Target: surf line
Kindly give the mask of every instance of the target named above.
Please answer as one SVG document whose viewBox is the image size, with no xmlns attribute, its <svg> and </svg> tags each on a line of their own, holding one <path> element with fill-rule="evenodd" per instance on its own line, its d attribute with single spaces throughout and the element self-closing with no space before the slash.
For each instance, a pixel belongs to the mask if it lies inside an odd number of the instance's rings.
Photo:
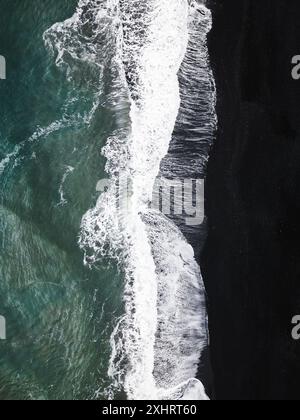
<svg viewBox="0 0 300 420">
<path fill-rule="evenodd" d="M 149 208 L 153 195 L 153 191 L 163 157 L 167 155 L 180 106 L 180 98 L 178 73 L 187 51 L 189 36 L 189 20 L 192 12 L 187 1 L 177 0 L 171 3 L 166 0 L 153 0 L 153 14 L 146 6 L 145 15 L 134 13 L 136 7 L 139 11 L 141 4 L 132 0 L 131 7 L 118 17 L 125 24 L 115 28 L 117 42 L 116 53 L 120 89 L 114 93 L 119 98 L 123 88 L 128 94 L 128 86 L 125 79 L 126 63 L 130 63 L 131 92 L 130 131 L 125 137 L 113 136 L 102 151 L 107 160 L 106 171 L 110 176 L 110 185 L 100 197 L 95 207 L 87 212 L 82 220 L 79 246 L 86 250 L 85 263 L 91 266 L 106 256 L 114 258 L 121 264 L 124 274 L 124 296 L 125 312 L 111 335 L 112 352 L 108 372 L 114 390 L 124 390 L 129 400 L 177 400 L 192 394 L 195 400 L 207 399 L 202 383 L 196 379 L 200 355 L 207 342 L 205 295 L 201 273 L 194 256 L 194 252 L 177 227 L 160 212 Z M 120 211 L 114 201 L 118 177 L 130 174 L 130 204 L 126 212 Z M 148 35 L 141 40 L 139 34 Z"/>
<path fill-rule="evenodd" d="M 117 104 L 116 115 L 120 117 L 118 131 L 109 138 L 102 152 L 107 161 L 106 170 L 111 180 L 109 187 L 99 198 L 96 205 L 83 216 L 79 245 L 85 252 L 84 263 L 91 267 L 105 257 L 114 258 L 122 268 L 124 276 L 124 315 L 118 323 L 111 337 L 112 352 L 108 372 L 113 387 L 104 392 L 125 391 L 130 400 L 180 399 L 185 393 L 196 395 L 196 399 L 205 399 L 203 386 L 196 378 L 200 355 L 207 342 L 205 295 L 200 269 L 194 257 L 194 252 L 177 227 L 160 212 L 150 209 L 154 187 L 163 157 L 167 154 L 180 107 L 180 98 L 178 73 L 187 51 L 189 37 L 190 11 L 194 10 L 193 1 L 190 10 L 188 1 L 150 0 L 144 4 L 138 0 L 80 0 L 77 11 L 73 17 L 50 28 L 44 37 L 48 45 L 58 52 L 57 65 L 62 66 L 66 51 L 77 60 L 68 64 L 69 78 L 79 62 L 98 64 L 99 51 L 95 39 L 103 39 L 100 55 L 110 57 L 100 65 L 106 67 L 115 75 L 110 95 Z M 115 204 L 116 178 L 130 173 L 130 205 L 127 212 L 120 211 Z M 132 88 L 130 115 L 128 119 L 128 86 L 125 75 L 127 69 Z M 87 19 L 93 36 L 86 38 L 81 35 L 85 32 Z M 126 118 L 119 113 L 126 110 Z"/>
</svg>

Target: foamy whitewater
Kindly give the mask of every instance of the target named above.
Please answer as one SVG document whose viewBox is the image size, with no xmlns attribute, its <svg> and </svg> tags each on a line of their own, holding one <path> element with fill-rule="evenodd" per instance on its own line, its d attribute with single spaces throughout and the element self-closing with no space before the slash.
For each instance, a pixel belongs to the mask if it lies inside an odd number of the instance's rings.
<svg viewBox="0 0 300 420">
<path fill-rule="evenodd" d="M 187 53 L 191 26 L 195 19 L 202 19 L 201 32 L 204 40 L 211 25 L 211 16 L 203 2 L 179 0 L 81 0 L 73 17 L 62 23 L 57 23 L 44 34 L 45 43 L 57 55 L 56 64 L 65 70 L 68 78 L 76 77 L 80 64 L 90 65 L 93 70 L 91 88 L 95 94 L 95 107 L 101 102 L 114 111 L 117 129 L 108 140 L 103 152 L 107 160 L 106 170 L 110 177 L 110 185 L 107 191 L 101 194 L 96 206 L 82 218 L 80 245 L 85 251 L 85 263 L 91 266 L 106 257 L 116 259 L 125 277 L 124 296 L 125 314 L 118 322 L 111 338 L 112 352 L 109 369 L 112 385 L 107 392 L 109 398 L 114 398 L 114 391 L 124 389 L 129 399 L 139 400 L 174 399 L 186 399 L 203 400 L 208 399 L 201 383 L 196 377 L 201 354 L 208 342 L 205 292 L 199 266 L 195 261 L 193 249 L 175 224 L 161 213 L 150 209 L 153 189 L 163 159 L 168 152 L 181 103 L 178 74 Z M 129 180 L 130 188 L 125 191 L 117 187 L 122 179 Z M 122 194 L 129 194 L 127 206 L 119 206 L 116 197 L 122 200 Z M 207 59 L 205 49 L 202 59 Z"/>
</svg>

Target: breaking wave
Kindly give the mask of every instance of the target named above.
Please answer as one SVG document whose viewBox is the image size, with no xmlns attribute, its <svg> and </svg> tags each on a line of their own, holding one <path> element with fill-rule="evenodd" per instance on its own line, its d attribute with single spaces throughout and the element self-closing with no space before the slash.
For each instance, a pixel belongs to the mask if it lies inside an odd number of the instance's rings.
<svg viewBox="0 0 300 420">
<path fill-rule="evenodd" d="M 80 0 L 75 14 L 64 22 L 55 24 L 44 35 L 45 43 L 56 56 L 56 64 L 63 69 L 69 79 L 83 77 L 95 96 L 95 108 L 100 101 L 113 110 L 117 128 L 102 151 L 107 160 L 106 170 L 110 177 L 110 186 L 99 198 L 95 207 L 83 216 L 79 243 L 85 252 L 85 263 L 92 266 L 105 257 L 117 260 L 125 278 L 124 294 L 125 312 L 117 324 L 111 338 L 112 352 L 109 369 L 112 385 L 107 395 L 113 399 L 115 390 L 125 390 L 129 399 L 207 399 L 203 386 L 196 378 L 202 350 L 207 346 L 208 341 L 205 293 L 200 269 L 195 259 L 193 249 L 175 224 L 159 212 L 150 209 L 153 188 L 164 158 L 168 153 L 181 106 L 186 103 L 182 119 L 189 125 L 190 112 L 195 114 L 197 109 L 188 87 L 185 93 L 180 88 L 178 75 L 183 65 L 190 66 L 189 58 L 193 53 L 190 47 L 191 33 L 195 20 L 202 22 L 199 28 L 202 41 L 200 45 L 203 63 L 207 58 L 205 39 L 211 25 L 211 15 L 204 2 L 183 0 L 149 0 L 145 3 L 138 0 Z M 212 95 L 206 123 L 211 130 L 214 123 Z M 121 190 L 119 186 L 122 179 L 129 180 L 129 188 Z M 119 206 L 123 194 L 129 195 L 126 206 Z M 199 126 L 195 133 L 206 130 Z M 210 79 L 206 65 L 205 77 Z"/>
</svg>

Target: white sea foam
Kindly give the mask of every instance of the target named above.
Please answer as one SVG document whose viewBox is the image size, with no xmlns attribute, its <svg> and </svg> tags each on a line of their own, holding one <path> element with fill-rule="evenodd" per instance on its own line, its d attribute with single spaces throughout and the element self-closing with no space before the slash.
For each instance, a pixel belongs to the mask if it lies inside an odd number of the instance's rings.
<svg viewBox="0 0 300 420">
<path fill-rule="evenodd" d="M 77 77 L 77 68 L 86 62 L 98 71 L 100 85 L 108 69 L 110 85 L 106 105 L 114 110 L 118 128 L 108 141 L 103 153 L 107 159 L 106 171 L 110 174 L 111 183 L 107 191 L 102 193 L 95 207 L 86 213 L 82 220 L 80 245 L 85 251 L 85 263 L 92 265 L 106 256 L 117 259 L 124 272 L 125 282 L 124 291 L 125 313 L 116 326 L 111 338 L 112 352 L 109 370 L 115 389 L 125 389 L 129 399 L 186 399 L 188 395 L 196 399 L 207 399 L 202 384 L 195 379 L 201 353 L 207 342 L 205 295 L 200 269 L 195 260 L 193 250 L 175 225 L 160 213 L 150 210 L 153 188 L 163 157 L 167 154 L 180 105 L 179 85 L 177 75 L 187 50 L 190 18 L 198 4 L 184 0 L 149 0 L 145 3 L 138 0 L 80 0 L 77 10 L 73 17 L 62 23 L 57 23 L 47 31 L 45 38 L 57 55 L 56 63 L 64 69 L 69 78 Z M 117 187 L 118 180 L 123 178 L 131 181 L 128 206 L 120 209 L 117 205 L 116 197 L 122 189 Z M 113 388 L 109 396 L 113 399 Z"/>
</svg>

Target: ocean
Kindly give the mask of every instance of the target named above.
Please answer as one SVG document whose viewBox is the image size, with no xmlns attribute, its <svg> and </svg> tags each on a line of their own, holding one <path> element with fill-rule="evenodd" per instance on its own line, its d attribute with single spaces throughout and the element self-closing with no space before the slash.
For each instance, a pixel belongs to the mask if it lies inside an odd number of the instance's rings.
<svg viewBox="0 0 300 420">
<path fill-rule="evenodd" d="M 207 399 L 201 375 L 201 355 L 209 344 L 205 291 L 198 260 L 200 243 L 205 240 L 205 216 L 198 223 L 186 222 L 187 215 L 166 214 L 149 204 L 158 199 L 154 192 L 154 184 L 203 180 L 217 122 L 215 114 L 215 88 L 205 40 L 212 24 L 211 14 L 204 1 L 172 0 L 78 0 L 24 0 L 16 2 L 0 0 L 0 54 L 5 57 L 7 78 L 0 81 L 1 109 L 0 144 L 0 271 L 0 315 L 5 317 L 7 338 L 0 341 L 0 399 L 51 400 L 130 399 Z M 195 193 L 191 182 L 184 196 Z"/>
</svg>

